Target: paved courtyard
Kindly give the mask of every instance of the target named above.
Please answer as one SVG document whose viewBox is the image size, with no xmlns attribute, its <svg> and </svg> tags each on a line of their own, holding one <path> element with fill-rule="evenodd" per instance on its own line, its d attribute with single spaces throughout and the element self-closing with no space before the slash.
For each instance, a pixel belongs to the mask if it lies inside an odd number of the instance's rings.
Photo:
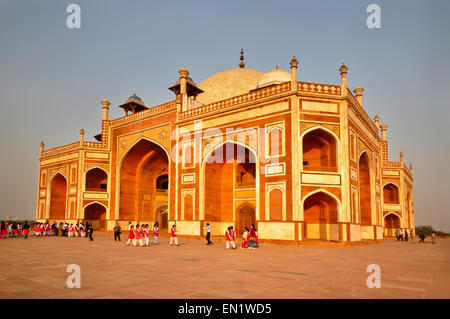
<svg viewBox="0 0 450 319">
<path fill-rule="evenodd" d="M 110 233 L 94 233 L 94 242 L 87 239 L 54 237 L 0 240 L 0 298 L 308 298 L 450 298 L 450 239 L 438 240 L 437 244 L 421 244 L 388 240 L 383 243 L 349 247 L 292 246 L 265 244 L 254 250 L 240 249 L 225 251 L 223 242 L 217 242 L 211 246 L 205 246 L 204 241 L 189 239 L 181 239 L 179 247 L 169 246 L 167 237 L 162 237 L 160 245 L 147 247 L 127 247 L 124 242 L 114 242 Z M 381 268 L 381 288 L 370 289 L 365 285 L 368 274 L 365 270 L 369 264 L 378 264 Z M 78 264 L 81 269 L 81 288 L 66 288 L 66 280 L 69 275 L 66 270 L 68 264 Z"/>
</svg>

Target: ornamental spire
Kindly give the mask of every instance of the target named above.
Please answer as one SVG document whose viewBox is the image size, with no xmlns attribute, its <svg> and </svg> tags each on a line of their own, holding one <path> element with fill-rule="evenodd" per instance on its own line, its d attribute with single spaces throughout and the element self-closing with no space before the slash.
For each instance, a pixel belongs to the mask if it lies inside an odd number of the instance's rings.
<svg viewBox="0 0 450 319">
<path fill-rule="evenodd" d="M 240 61 L 239 67 L 241 68 L 245 68 L 245 63 L 243 62 L 244 60 L 244 55 L 243 48 L 241 48 L 240 59 L 241 63 Z"/>
</svg>

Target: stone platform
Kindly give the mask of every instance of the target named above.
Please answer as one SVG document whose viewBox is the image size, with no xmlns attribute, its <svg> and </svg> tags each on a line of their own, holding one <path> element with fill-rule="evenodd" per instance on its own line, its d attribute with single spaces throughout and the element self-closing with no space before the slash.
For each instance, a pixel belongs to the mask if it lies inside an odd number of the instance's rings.
<svg viewBox="0 0 450 319">
<path fill-rule="evenodd" d="M 262 244 L 260 248 L 252 250 L 245 249 L 225 250 L 223 241 L 206 247 L 204 241 L 182 238 L 179 246 L 169 246 L 168 237 L 163 235 L 159 245 L 146 247 L 127 247 L 124 242 L 114 242 L 112 233 L 94 233 L 94 241 L 78 238 L 49 237 L 24 239 L 18 238 L 0 240 L 0 298 L 248 298 L 450 298 L 450 239 L 437 240 L 437 244 L 422 244 L 389 240 L 376 244 L 348 247 L 310 246 Z M 66 288 L 66 280 L 69 275 L 66 270 L 68 264 L 78 264 L 81 269 L 81 288 Z M 367 288 L 366 281 L 369 274 L 366 270 L 369 264 L 378 264 L 381 268 L 381 288 Z"/>
</svg>

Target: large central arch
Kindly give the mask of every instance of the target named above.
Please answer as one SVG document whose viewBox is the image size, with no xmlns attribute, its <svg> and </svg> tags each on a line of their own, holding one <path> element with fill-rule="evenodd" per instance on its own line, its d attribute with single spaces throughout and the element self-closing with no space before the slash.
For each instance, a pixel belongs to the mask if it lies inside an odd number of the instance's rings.
<svg viewBox="0 0 450 319">
<path fill-rule="evenodd" d="M 50 183 L 50 204 L 49 219 L 54 220 L 58 220 L 65 219 L 66 214 L 67 196 L 67 181 L 65 177 L 61 174 L 57 173 L 53 178 Z"/>
<path fill-rule="evenodd" d="M 255 193 L 255 200 L 254 219 L 259 220 L 258 207 L 258 198 L 259 168 L 255 151 L 243 144 L 236 141 L 226 141 L 213 149 L 207 154 L 202 162 L 201 172 L 200 203 L 200 219 L 210 222 L 224 222 L 232 224 L 239 219 L 234 200 L 234 194 L 236 190 L 243 189 L 247 189 Z"/>
<path fill-rule="evenodd" d="M 119 213 L 119 220 L 130 220 L 145 221 L 151 223 L 157 219 L 156 212 L 156 208 L 164 204 L 168 204 L 168 195 L 169 191 L 167 183 L 162 181 L 169 177 L 169 158 L 166 150 L 159 145 L 147 139 L 141 139 L 128 151 L 121 162 L 119 184 L 120 182 Z"/>
</svg>

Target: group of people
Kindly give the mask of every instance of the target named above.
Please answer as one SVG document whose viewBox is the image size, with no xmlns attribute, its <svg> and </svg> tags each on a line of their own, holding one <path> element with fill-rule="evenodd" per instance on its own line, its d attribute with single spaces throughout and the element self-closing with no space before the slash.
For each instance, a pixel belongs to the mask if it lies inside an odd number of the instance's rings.
<svg viewBox="0 0 450 319">
<path fill-rule="evenodd" d="M 148 224 L 144 224 L 140 225 L 138 223 L 135 227 L 130 221 L 128 227 L 129 234 L 127 242 L 127 246 L 131 244 L 136 247 L 138 244 L 142 247 L 150 245 L 149 234 L 150 230 Z M 157 221 L 154 225 L 152 230 L 153 234 L 153 244 L 156 245 L 158 244 L 159 236 L 159 224 Z M 114 228 L 114 234 L 115 240 L 120 241 L 121 227 L 119 223 L 116 223 L 116 225 Z M 175 242 L 178 247 L 178 239 L 176 236 L 175 224 L 172 227 L 172 234 L 170 243 L 172 246 L 175 237 Z"/>
<path fill-rule="evenodd" d="M 258 238 L 258 234 L 254 224 L 251 224 L 250 230 L 248 227 L 244 227 L 244 231 L 242 237 L 241 249 L 242 248 L 255 249 L 259 247 Z M 230 249 L 230 247 L 234 249 L 236 248 L 235 242 L 236 238 L 236 233 L 233 226 L 228 226 L 226 233 L 225 231 L 226 243 L 226 249 Z"/>
<path fill-rule="evenodd" d="M 51 224 L 48 222 L 42 223 L 36 222 L 33 228 L 33 232 L 36 237 L 43 236 L 57 236 L 60 234 L 64 237 L 88 237 L 92 242 L 93 227 L 87 221 L 85 226 L 84 223 L 76 224 L 62 223 L 61 221 L 58 225 L 56 221 Z"/>
<path fill-rule="evenodd" d="M 27 221 L 23 225 L 19 223 L 13 222 L 9 222 L 5 223 L 3 220 L 1 223 L 0 236 L 3 240 L 9 237 L 22 237 L 22 234 L 26 240 L 28 238 L 29 230 L 30 227 Z"/>
<path fill-rule="evenodd" d="M 415 231 L 414 229 L 409 232 L 408 231 L 406 228 L 404 231 L 400 229 L 397 229 L 396 231 L 396 235 L 397 241 L 408 241 L 410 237 L 414 242 L 415 235 Z M 425 243 L 425 240 L 426 236 L 421 230 L 419 233 L 419 243 Z M 431 235 L 432 243 L 435 244 L 436 240 L 436 234 L 433 232 Z"/>
<path fill-rule="evenodd" d="M 137 246 L 144 247 L 150 245 L 150 230 L 148 224 L 141 224 L 143 225 L 136 224 L 136 227 L 129 221 L 128 228 L 129 233 L 126 245 L 129 246 L 130 244 L 137 248 Z M 246 226 L 243 231 L 241 248 L 245 248 L 254 249 L 259 247 L 257 230 L 252 223 L 250 229 Z M 225 232 L 226 242 L 226 250 L 231 248 L 235 249 L 236 233 L 233 226 L 229 226 Z M 179 246 L 179 243 L 175 224 L 171 226 L 169 244 Z M 157 221 L 153 226 L 152 230 L 153 234 L 153 244 L 157 246 L 159 239 L 159 224 Z M 121 233 L 121 225 L 117 222 L 114 228 L 114 241 L 121 241 L 120 237 Z M 212 244 L 211 237 L 211 227 L 209 223 L 206 223 L 206 227 L 203 228 L 206 230 L 206 238 L 207 242 L 206 245 Z"/>
</svg>

